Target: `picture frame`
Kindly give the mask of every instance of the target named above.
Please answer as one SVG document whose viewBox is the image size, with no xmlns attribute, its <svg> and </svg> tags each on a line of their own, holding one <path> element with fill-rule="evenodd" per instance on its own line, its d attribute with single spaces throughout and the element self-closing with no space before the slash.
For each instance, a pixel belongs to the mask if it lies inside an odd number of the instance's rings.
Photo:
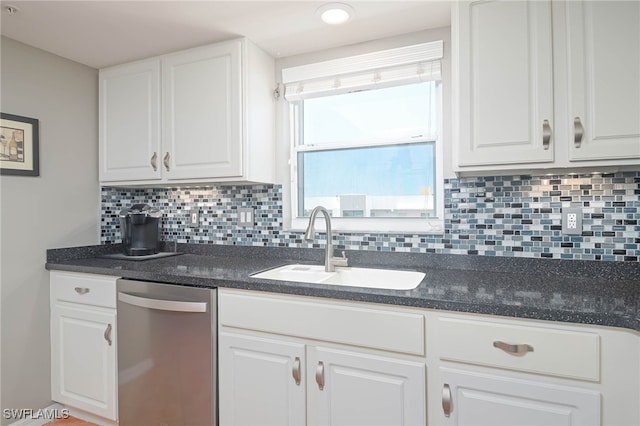
<svg viewBox="0 0 640 426">
<path fill-rule="evenodd" d="M 7 175 L 32 176 L 39 176 L 39 121 L 37 119 L 4 113 L 0 113 L 0 175 Z"/>
</svg>

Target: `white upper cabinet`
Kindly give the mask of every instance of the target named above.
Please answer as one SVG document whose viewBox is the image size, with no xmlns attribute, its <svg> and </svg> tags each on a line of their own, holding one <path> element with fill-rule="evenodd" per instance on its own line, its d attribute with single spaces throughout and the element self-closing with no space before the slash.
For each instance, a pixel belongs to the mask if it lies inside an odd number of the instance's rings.
<svg viewBox="0 0 640 426">
<path fill-rule="evenodd" d="M 163 59 L 162 76 L 163 101 L 163 162 L 166 161 L 165 172 L 167 179 L 183 179 L 238 176 L 242 175 L 242 147 L 239 142 L 242 137 L 242 116 L 241 45 L 237 43 L 211 46 L 170 55 Z"/>
<path fill-rule="evenodd" d="M 599 2 L 595 1 L 566 2 L 567 47 L 569 54 L 569 87 L 570 91 L 569 106 L 571 122 L 570 160 L 629 159 L 640 159 L 640 2 L 634 1 Z"/>
<path fill-rule="evenodd" d="M 636 166 L 640 164 L 640 11 L 638 2 L 614 1 L 496 1 L 453 2 L 452 10 L 453 104 L 453 141 L 456 172 L 489 171 L 604 166 Z"/>
<path fill-rule="evenodd" d="M 99 84 L 100 113 L 99 120 L 100 125 L 99 146 L 100 165 L 99 172 L 101 181 L 141 180 L 161 179 L 160 162 L 160 59 L 153 59 L 115 67 L 100 71 Z"/>
<path fill-rule="evenodd" d="M 129 184 L 133 185 L 232 182 L 273 182 L 275 163 L 274 129 L 275 123 L 273 90 L 275 81 L 274 60 L 246 39 L 239 39 L 165 55 L 160 57 L 108 69 L 100 71 L 100 156 L 100 182 L 106 184 Z"/>
<path fill-rule="evenodd" d="M 459 132 L 458 160 L 460 165 L 548 162 L 553 160 L 553 149 L 549 135 L 553 120 L 553 84 L 551 22 L 551 1 L 531 2 L 516 1 L 498 2 L 454 2 L 455 23 L 458 37 L 458 52 L 453 54 L 459 59 L 458 69 L 458 112 L 459 122 L 454 131 Z"/>
</svg>

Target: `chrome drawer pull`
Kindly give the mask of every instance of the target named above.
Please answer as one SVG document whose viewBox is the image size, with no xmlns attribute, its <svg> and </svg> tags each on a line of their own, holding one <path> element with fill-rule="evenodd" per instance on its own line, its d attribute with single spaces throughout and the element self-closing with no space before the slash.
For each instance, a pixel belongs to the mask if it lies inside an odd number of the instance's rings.
<svg viewBox="0 0 640 426">
<path fill-rule="evenodd" d="M 548 150 L 550 146 L 550 142 L 552 133 L 550 125 L 548 120 L 544 120 L 543 123 L 543 148 L 544 150 Z"/>
<path fill-rule="evenodd" d="M 452 397 L 450 387 L 448 384 L 444 384 L 442 392 L 442 406 L 445 417 L 449 418 L 452 411 Z"/>
<path fill-rule="evenodd" d="M 324 366 L 322 361 L 319 361 L 318 364 L 316 371 L 315 378 L 319 388 L 322 391 L 324 387 Z"/>
<path fill-rule="evenodd" d="M 580 148 L 581 146 L 582 141 L 584 133 L 584 129 L 581 123 L 581 121 L 579 117 L 574 118 L 574 143 L 576 148 Z"/>
<path fill-rule="evenodd" d="M 523 355 L 529 352 L 533 352 L 534 348 L 527 344 L 519 344 L 515 345 L 506 343 L 501 341 L 494 341 L 493 346 L 506 352 L 510 354 L 517 355 Z"/>
<path fill-rule="evenodd" d="M 296 385 L 300 385 L 301 381 L 301 364 L 300 359 L 299 357 L 295 357 L 294 365 L 292 371 L 292 375 L 296 384 Z"/>
<path fill-rule="evenodd" d="M 79 295 L 83 295 L 89 293 L 90 291 L 90 289 L 88 288 L 79 287 L 75 287 L 75 289 L 74 289 Z"/>
<path fill-rule="evenodd" d="M 112 326 L 113 325 L 109 324 L 108 325 L 104 333 L 104 337 L 107 342 L 110 347 L 112 344 L 111 336 Z"/>
</svg>

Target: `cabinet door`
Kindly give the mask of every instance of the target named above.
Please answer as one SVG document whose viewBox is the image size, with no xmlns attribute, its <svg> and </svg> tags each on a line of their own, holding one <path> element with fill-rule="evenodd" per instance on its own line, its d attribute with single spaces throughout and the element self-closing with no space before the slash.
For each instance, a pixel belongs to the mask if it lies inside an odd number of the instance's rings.
<svg viewBox="0 0 640 426">
<path fill-rule="evenodd" d="M 640 158 L 640 3 L 636 1 L 595 1 L 579 2 L 567 1 L 566 22 L 569 59 L 569 83 L 570 91 L 569 108 L 571 116 L 567 118 L 571 127 L 570 160 L 620 159 Z"/>
<path fill-rule="evenodd" d="M 160 179 L 161 174 L 160 165 L 160 61 L 156 59 L 116 67 L 100 71 L 99 96 L 99 110 L 100 181 L 116 181 Z"/>
<path fill-rule="evenodd" d="M 304 365 L 305 348 L 303 344 L 243 335 L 221 332 L 219 336 L 219 407 L 220 425 L 260 425 L 267 426 L 304 425 L 306 420 L 305 399 L 305 383 L 303 371 Z"/>
<path fill-rule="evenodd" d="M 240 176 L 243 170 L 242 157 L 242 110 L 241 63 L 242 43 L 235 41 L 186 51 L 164 57 L 162 63 L 163 87 L 163 156 L 164 176 L 168 179 L 183 179 Z"/>
<path fill-rule="evenodd" d="M 115 309 L 94 308 L 81 305 L 55 303 L 52 310 L 51 334 L 52 386 L 52 400 L 113 420 L 117 419 L 116 320 Z"/>
<path fill-rule="evenodd" d="M 555 155 L 550 133 L 553 126 L 553 83 L 551 5 L 550 0 L 534 1 L 484 1 L 454 2 L 452 12 L 454 43 L 453 49 L 454 67 L 454 140 L 457 146 L 458 166 L 510 164 L 553 161 Z"/>
<path fill-rule="evenodd" d="M 510 426 L 600 425 L 600 393 L 588 390 L 526 381 L 445 368 L 440 368 L 443 385 L 441 417 L 433 414 L 437 424 L 462 425 Z"/>
<path fill-rule="evenodd" d="M 385 425 L 426 425 L 425 364 L 319 347 L 309 348 L 307 374 L 310 379 L 308 395 L 309 424 L 362 426 Z"/>
</svg>

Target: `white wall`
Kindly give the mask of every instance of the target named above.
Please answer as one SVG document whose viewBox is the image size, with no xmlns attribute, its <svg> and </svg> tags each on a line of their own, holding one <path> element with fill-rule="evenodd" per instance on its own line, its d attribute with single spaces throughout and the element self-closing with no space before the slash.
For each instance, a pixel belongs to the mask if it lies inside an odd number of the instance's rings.
<svg viewBox="0 0 640 426">
<path fill-rule="evenodd" d="M 0 108 L 2 112 L 39 119 L 40 141 L 40 177 L 1 176 L 0 181 L 0 268 L 0 404 L 1 408 L 42 408 L 50 405 L 49 294 L 48 273 L 45 269 L 46 249 L 51 248 L 97 244 L 99 228 L 99 191 L 97 167 L 98 123 L 98 71 L 93 69 L 3 37 L 1 41 L 1 91 Z"/>
</svg>

